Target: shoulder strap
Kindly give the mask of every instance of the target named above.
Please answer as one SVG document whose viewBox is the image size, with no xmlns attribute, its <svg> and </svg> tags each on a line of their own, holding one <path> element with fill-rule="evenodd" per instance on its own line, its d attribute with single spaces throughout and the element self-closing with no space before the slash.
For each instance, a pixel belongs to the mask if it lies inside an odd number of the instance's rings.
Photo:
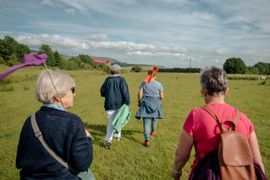
<svg viewBox="0 0 270 180">
<path fill-rule="evenodd" d="M 36 137 L 37 137 L 43 146 L 52 157 L 65 167 L 69 169 L 69 167 L 67 163 L 60 157 L 49 147 L 44 138 L 38 126 L 37 121 L 36 123 L 35 113 L 33 113 L 31 117 L 31 124 Z"/>
<path fill-rule="evenodd" d="M 224 133 L 224 128 L 222 124 L 217 116 L 214 112 L 214 111 L 207 107 L 208 106 L 203 106 L 202 109 L 209 113 L 217 122 L 219 127 L 222 133 L 223 131 Z M 240 113 L 237 109 L 237 113 L 233 120 L 230 122 L 233 122 L 234 127 L 232 127 L 234 131 L 240 117 Z"/>
<path fill-rule="evenodd" d="M 220 121 L 219 120 L 219 119 L 215 113 L 209 108 L 207 106 L 203 106 L 202 109 L 209 113 L 216 121 L 222 133 L 223 131 L 222 126 Z"/>
</svg>

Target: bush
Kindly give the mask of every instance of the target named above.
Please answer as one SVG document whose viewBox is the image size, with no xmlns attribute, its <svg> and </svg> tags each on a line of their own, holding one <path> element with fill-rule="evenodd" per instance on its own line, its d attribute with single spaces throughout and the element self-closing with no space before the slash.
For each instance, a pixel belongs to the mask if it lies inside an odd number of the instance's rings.
<svg viewBox="0 0 270 180">
<path fill-rule="evenodd" d="M 140 66 L 138 65 L 136 65 L 131 68 L 131 72 L 140 72 L 144 69 Z"/>
<path fill-rule="evenodd" d="M 258 80 L 258 76 L 254 75 L 253 76 L 249 75 L 228 75 L 228 79 L 231 80 Z"/>
</svg>

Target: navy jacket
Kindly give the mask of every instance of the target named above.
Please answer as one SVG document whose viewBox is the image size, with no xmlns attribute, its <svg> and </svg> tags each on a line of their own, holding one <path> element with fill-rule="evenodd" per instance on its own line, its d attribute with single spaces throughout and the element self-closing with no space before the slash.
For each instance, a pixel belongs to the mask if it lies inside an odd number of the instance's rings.
<svg viewBox="0 0 270 180">
<path fill-rule="evenodd" d="M 107 77 L 102 86 L 100 90 L 101 96 L 105 97 L 105 101 L 104 106 L 105 110 L 111 110 L 120 108 L 123 104 L 129 105 L 130 103 L 130 98 L 129 93 L 128 86 L 124 78 L 120 76 L 110 76 L 108 77 Z"/>
<path fill-rule="evenodd" d="M 36 114 L 36 120 L 46 142 L 53 151 L 65 161 L 75 170 L 79 172 L 87 170 L 92 163 L 93 155 L 92 140 L 86 136 L 84 126 L 80 118 L 76 115 L 68 112 L 46 107 L 42 107 Z M 71 180 L 79 178 L 53 158 L 46 150 L 35 136 L 31 124 L 30 116 L 28 117 L 22 129 L 17 151 L 16 166 L 20 170 L 21 179 L 25 179 L 29 180 L 36 179 L 69 179 Z"/>
</svg>

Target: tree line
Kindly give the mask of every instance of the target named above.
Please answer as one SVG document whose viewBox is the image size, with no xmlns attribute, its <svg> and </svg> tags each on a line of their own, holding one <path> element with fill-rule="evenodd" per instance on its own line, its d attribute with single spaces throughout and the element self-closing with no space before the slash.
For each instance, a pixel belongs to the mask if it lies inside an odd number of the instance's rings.
<svg viewBox="0 0 270 180">
<path fill-rule="evenodd" d="M 48 56 L 47 62 L 47 66 L 52 67 L 57 67 L 61 69 L 71 70 L 84 69 L 94 69 L 107 70 L 107 66 L 103 64 L 94 64 L 92 58 L 88 55 L 83 54 L 76 56 L 68 58 L 64 58 L 64 57 L 60 55 L 58 51 L 53 51 L 51 47 L 46 44 L 42 44 L 40 48 L 35 52 L 39 54 L 42 53 L 46 53 Z M 27 54 L 34 51 L 27 46 L 18 42 L 13 38 L 9 36 L 6 36 L 2 39 L 0 39 L 0 64 L 4 64 L 10 66 L 22 63 L 24 54 Z M 259 62 L 252 66 L 246 66 L 244 62 L 241 58 L 232 57 L 232 58 L 227 59 L 223 65 L 223 69 L 229 74 L 265 74 L 270 75 L 270 63 Z M 159 71 L 162 72 L 182 72 L 184 73 L 189 72 L 193 73 L 200 72 L 200 68 L 160 68 Z M 142 67 L 136 65 L 130 70 L 133 71 L 138 72 L 142 71 Z"/>
<path fill-rule="evenodd" d="M 22 44 L 18 42 L 13 38 L 9 36 L 6 36 L 2 39 L 0 39 L 0 64 L 2 64 L 10 66 L 23 63 L 23 60 L 24 54 L 29 54 L 30 52 L 34 52 L 40 54 L 45 52 L 48 56 L 46 63 L 48 67 L 57 67 L 61 69 L 69 70 L 86 69 L 95 69 L 106 70 L 107 66 L 103 64 L 99 64 L 99 65 L 93 63 L 93 59 L 88 55 L 86 55 L 82 54 L 74 57 L 66 58 L 62 57 L 59 53 L 58 51 L 53 51 L 51 47 L 50 46 L 46 44 L 42 44 L 40 48 L 36 51 L 30 50 L 30 48 L 26 45 Z"/>
</svg>

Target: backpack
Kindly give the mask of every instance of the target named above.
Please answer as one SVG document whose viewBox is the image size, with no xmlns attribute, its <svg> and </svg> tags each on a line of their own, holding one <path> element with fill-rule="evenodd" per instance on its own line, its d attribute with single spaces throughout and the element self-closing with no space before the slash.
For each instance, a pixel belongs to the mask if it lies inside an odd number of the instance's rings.
<svg viewBox="0 0 270 180">
<path fill-rule="evenodd" d="M 191 173 L 189 179 L 200 180 L 206 179 L 219 180 L 233 180 L 235 179 L 240 180 L 245 179 L 251 180 L 262 179 L 266 179 L 259 165 L 253 162 L 253 155 L 249 144 L 246 138 L 241 134 L 235 131 L 238 120 L 240 116 L 240 112 L 238 110 L 236 117 L 232 120 L 227 120 L 223 122 L 220 122 L 219 119 L 213 111 L 205 106 L 201 107 L 212 116 L 216 120 L 221 132 L 219 145 L 217 150 L 208 153 L 201 161 L 197 153 L 197 157 L 199 160 L 199 164 Z M 224 125 L 228 125 L 229 129 L 225 129 Z M 196 149 L 196 143 L 195 145 L 195 151 Z"/>
</svg>

